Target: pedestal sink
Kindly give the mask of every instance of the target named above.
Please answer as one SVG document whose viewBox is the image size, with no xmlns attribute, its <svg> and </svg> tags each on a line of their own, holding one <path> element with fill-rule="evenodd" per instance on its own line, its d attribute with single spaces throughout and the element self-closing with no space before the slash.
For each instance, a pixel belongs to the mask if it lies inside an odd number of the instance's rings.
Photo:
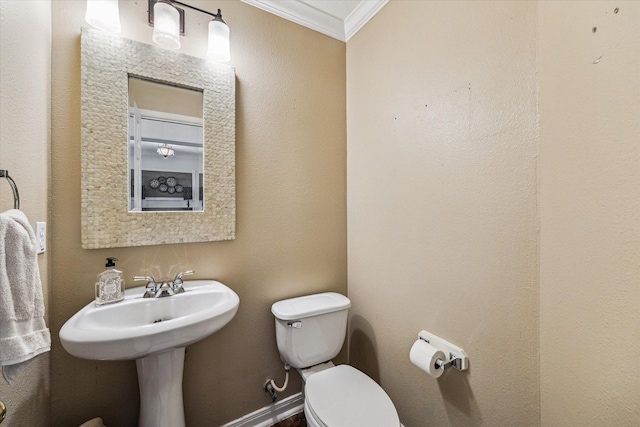
<svg viewBox="0 0 640 427">
<path fill-rule="evenodd" d="M 234 317 L 239 305 L 239 297 L 235 292 L 220 282 L 209 280 L 184 281 L 184 293 L 161 298 L 142 298 L 145 291 L 144 287 L 133 288 L 126 291 L 124 301 L 110 305 L 96 306 L 94 302 L 89 303 L 66 322 L 60 331 L 61 342 L 66 351 L 77 357 L 94 360 L 136 360 L 141 400 L 139 427 L 185 427 L 182 391 L 182 381 L 185 347 L 210 335 L 223 327 Z"/>
</svg>

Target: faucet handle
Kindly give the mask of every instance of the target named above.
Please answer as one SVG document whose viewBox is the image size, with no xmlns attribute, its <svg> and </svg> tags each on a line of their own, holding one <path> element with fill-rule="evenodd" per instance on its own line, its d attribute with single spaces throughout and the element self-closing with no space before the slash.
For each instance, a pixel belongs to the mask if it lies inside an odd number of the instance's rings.
<svg viewBox="0 0 640 427">
<path fill-rule="evenodd" d="M 174 283 L 177 282 L 182 282 L 182 277 L 188 275 L 193 275 L 194 273 L 194 271 L 193 270 L 189 270 L 187 271 L 178 273 L 175 277 L 174 279 Z"/>
<path fill-rule="evenodd" d="M 134 276 L 133 279 L 135 281 L 147 281 L 147 284 L 145 286 L 146 291 L 143 296 L 143 298 L 151 298 L 155 297 L 155 294 L 158 289 L 158 284 L 156 284 L 154 279 L 150 276 Z"/>
<path fill-rule="evenodd" d="M 147 283 L 146 287 L 155 286 L 156 284 L 154 279 L 150 276 L 134 276 L 133 279 L 135 281 L 147 281 Z"/>
<path fill-rule="evenodd" d="M 194 271 L 190 270 L 187 271 L 178 273 L 175 277 L 172 283 L 172 287 L 174 291 L 176 294 L 185 292 L 185 291 L 182 285 L 183 283 L 182 277 L 186 275 L 190 275 L 194 274 Z"/>
</svg>

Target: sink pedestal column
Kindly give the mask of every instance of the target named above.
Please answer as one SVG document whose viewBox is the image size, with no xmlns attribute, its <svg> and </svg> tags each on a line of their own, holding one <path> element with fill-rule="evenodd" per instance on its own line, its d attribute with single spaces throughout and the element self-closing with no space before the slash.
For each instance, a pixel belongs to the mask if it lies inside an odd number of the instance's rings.
<svg viewBox="0 0 640 427">
<path fill-rule="evenodd" d="M 181 347 L 155 354 L 136 360 L 140 394 L 140 404 L 139 427 L 185 427 L 182 386 L 185 348 Z"/>
</svg>

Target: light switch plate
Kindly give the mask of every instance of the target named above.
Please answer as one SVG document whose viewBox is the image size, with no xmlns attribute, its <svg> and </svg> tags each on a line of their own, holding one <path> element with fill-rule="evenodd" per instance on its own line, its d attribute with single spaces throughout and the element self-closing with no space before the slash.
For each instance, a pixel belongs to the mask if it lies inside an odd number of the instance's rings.
<svg viewBox="0 0 640 427">
<path fill-rule="evenodd" d="M 46 222 L 37 222 L 35 231 L 36 235 L 37 251 L 38 254 L 44 253 L 46 249 Z"/>
</svg>

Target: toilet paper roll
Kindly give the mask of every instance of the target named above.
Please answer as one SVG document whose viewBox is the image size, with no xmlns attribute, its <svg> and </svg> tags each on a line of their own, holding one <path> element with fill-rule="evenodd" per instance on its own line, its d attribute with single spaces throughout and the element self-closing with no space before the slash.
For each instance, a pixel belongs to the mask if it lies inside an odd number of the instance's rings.
<svg viewBox="0 0 640 427">
<path fill-rule="evenodd" d="M 438 368 L 435 363 L 439 359 L 444 362 L 448 361 L 444 353 L 422 339 L 418 339 L 413 345 L 410 351 L 410 361 L 415 365 L 433 377 L 436 378 L 440 377 L 444 371 L 444 368 Z"/>
</svg>

